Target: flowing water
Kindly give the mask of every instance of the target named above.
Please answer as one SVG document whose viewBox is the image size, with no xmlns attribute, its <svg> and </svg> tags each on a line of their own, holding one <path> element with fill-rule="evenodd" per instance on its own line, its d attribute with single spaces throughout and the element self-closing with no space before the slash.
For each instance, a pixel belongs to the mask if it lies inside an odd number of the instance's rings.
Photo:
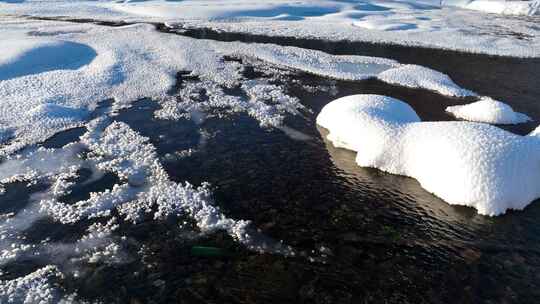
<svg viewBox="0 0 540 304">
<path fill-rule="evenodd" d="M 64 281 L 67 290 L 77 290 L 82 298 L 124 303 L 482 303 L 535 303 L 540 295 L 540 203 L 534 202 L 523 211 L 509 211 L 505 216 L 489 217 L 479 215 L 471 208 L 450 205 L 423 190 L 416 180 L 356 166 L 353 152 L 335 148 L 325 139 L 326 131 L 316 126 L 315 117 L 325 104 L 338 97 L 354 94 L 382 94 L 406 101 L 427 121 L 454 120 L 444 112 L 445 106 L 465 103 L 472 100 L 445 97 L 432 92 L 389 85 L 376 80 L 345 82 L 291 71 L 283 80 L 289 94 L 298 98 L 307 109 L 300 115 L 286 117 L 284 129 L 262 129 L 255 120 L 244 114 L 232 114 L 225 117 L 211 116 L 199 123 L 188 120 L 159 120 L 153 114 L 160 104 L 148 99 L 137 101 L 131 108 L 120 111 L 113 119 L 124 122 L 142 135 L 150 138 L 166 171 L 174 181 L 198 185 L 205 181 L 211 183 L 215 201 L 227 216 L 237 219 L 249 219 L 262 234 L 291 246 L 297 252 L 294 257 L 249 251 L 221 232 L 196 237 L 188 224 L 179 229 L 176 221 L 148 221 L 138 225 L 121 225 L 121 234 L 127 236 L 126 257 L 121 264 L 89 266 L 81 270 L 82 278 Z M 532 117 L 534 122 L 503 128 L 518 134 L 526 134 L 536 127 L 540 114 L 539 91 L 540 61 L 536 59 L 516 59 L 463 54 L 444 51 L 343 42 L 328 42 L 219 33 L 219 38 L 208 30 L 191 30 L 182 34 L 199 38 L 264 42 L 320 49 L 331 53 L 379 56 L 431 67 L 448 74 L 459 84 L 482 94 L 505 100 L 515 109 Z M 112 188 L 120 179 L 110 172 L 96 177 L 83 170 L 69 195 L 61 199 L 68 204 L 88 197 L 89 193 Z M 48 185 L 12 183 L 0 198 L 1 212 L 13 212 L 23 207 L 32 194 L 43 190 Z M 75 235 L 82 224 L 66 225 L 44 221 L 33 224 L 28 234 L 39 242 L 43 230 L 64 241 Z M 61 133 L 45 142 L 44 146 L 57 147 L 76 140 L 85 130 L 81 128 Z M 23 260 L 6 266 L 14 276 L 29 272 L 41 265 Z M 200 255 L 194 250 L 198 245 L 220 249 L 216 255 Z M 196 147 L 194 154 L 179 156 L 177 152 Z"/>
</svg>

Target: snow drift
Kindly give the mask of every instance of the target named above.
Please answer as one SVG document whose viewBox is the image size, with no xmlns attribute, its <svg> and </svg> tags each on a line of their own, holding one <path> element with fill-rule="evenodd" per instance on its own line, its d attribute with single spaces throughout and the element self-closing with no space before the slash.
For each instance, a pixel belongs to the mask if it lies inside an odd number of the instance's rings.
<svg viewBox="0 0 540 304">
<path fill-rule="evenodd" d="M 465 120 L 495 124 L 517 124 L 529 121 L 530 119 L 527 115 L 520 113 L 514 111 L 511 106 L 488 97 L 483 97 L 478 101 L 470 104 L 464 105 L 451 106 L 446 108 L 446 111 L 457 117 Z"/>
<path fill-rule="evenodd" d="M 540 139 L 538 130 L 527 136 L 519 136 L 490 125 L 470 122 L 422 122 L 411 107 L 402 101 L 380 95 L 353 95 L 334 100 L 323 108 L 317 119 L 317 124 L 329 130 L 328 139 L 337 147 L 343 147 L 357 152 L 356 162 L 361 166 L 377 168 L 390 173 L 408 176 L 417 179 L 423 188 L 451 204 L 471 206 L 477 209 L 478 213 L 491 216 L 503 214 L 509 209 L 522 209 L 532 201 L 540 196 Z"/>
</svg>

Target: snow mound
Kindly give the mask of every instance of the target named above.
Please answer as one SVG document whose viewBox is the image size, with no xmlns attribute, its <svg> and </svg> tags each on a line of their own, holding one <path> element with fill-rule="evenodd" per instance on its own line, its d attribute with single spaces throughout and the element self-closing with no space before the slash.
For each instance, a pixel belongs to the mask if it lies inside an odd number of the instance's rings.
<svg viewBox="0 0 540 304">
<path fill-rule="evenodd" d="M 357 21 L 353 22 L 353 25 L 359 27 L 372 30 L 391 31 L 400 31 L 405 30 L 416 29 L 418 26 L 412 23 L 391 21 L 390 22 L 383 20 L 363 20 L 361 21 Z"/>
<path fill-rule="evenodd" d="M 421 122 L 410 107 L 401 101 L 386 97 L 371 95 L 355 95 L 334 100 L 323 108 L 316 121 L 319 125 L 329 130 L 328 138 L 336 146 L 358 151 L 356 161 L 360 166 L 377 168 L 390 173 L 408 176 L 417 179 L 423 188 L 451 204 L 475 207 L 480 214 L 493 216 L 503 214 L 509 209 L 521 209 L 540 196 L 540 186 L 537 182 L 540 178 L 540 138 L 535 131 L 528 136 L 515 135 L 491 125 L 471 122 Z"/>
<path fill-rule="evenodd" d="M 212 19 L 210 20 L 223 19 L 256 18 L 271 18 L 296 17 L 302 19 L 306 17 L 315 17 L 338 12 L 342 5 L 336 2 L 329 1 L 239 1 L 230 2 L 228 1 L 222 1 L 218 3 L 214 1 L 192 1 L 188 0 L 181 3 L 161 1 L 123 1 L 124 3 L 113 3 L 108 6 L 118 10 L 137 15 L 167 18 L 175 18 L 179 16 L 188 19 Z"/>
<path fill-rule="evenodd" d="M 317 123 L 330 131 L 328 137 L 336 147 L 341 147 L 356 151 L 363 149 L 381 149 L 385 147 L 385 141 L 392 137 L 393 128 L 389 125 L 397 126 L 405 123 L 414 122 L 419 122 L 420 119 L 413 109 L 407 104 L 396 99 L 389 97 L 377 95 L 353 95 L 341 98 L 334 101 L 325 106 L 317 118 Z M 373 146 L 368 147 L 363 143 L 366 140 L 357 135 L 363 133 L 370 137 Z"/>
<path fill-rule="evenodd" d="M 476 95 L 472 92 L 462 88 L 456 84 L 445 74 L 422 66 L 409 64 L 384 71 L 378 75 L 379 79 L 388 83 L 401 85 L 406 87 L 417 88 L 422 88 L 434 91 L 444 95 L 459 97 L 472 96 Z"/>
<path fill-rule="evenodd" d="M 75 70 L 91 62 L 97 55 L 94 49 L 84 44 L 67 41 L 53 40 L 33 39 L 30 38 L 26 39 L 9 39 L 3 42 L 3 50 L 0 56 L 0 81 L 8 79 L 32 74 L 36 74 L 54 70 Z"/>
<path fill-rule="evenodd" d="M 451 106 L 446 108 L 446 111 L 458 118 L 470 121 L 481 122 L 495 124 L 517 124 L 526 122 L 531 120 L 527 115 L 516 112 L 508 105 L 504 103 L 488 97 L 483 97 L 478 101 L 470 104 L 464 105 Z"/>
</svg>

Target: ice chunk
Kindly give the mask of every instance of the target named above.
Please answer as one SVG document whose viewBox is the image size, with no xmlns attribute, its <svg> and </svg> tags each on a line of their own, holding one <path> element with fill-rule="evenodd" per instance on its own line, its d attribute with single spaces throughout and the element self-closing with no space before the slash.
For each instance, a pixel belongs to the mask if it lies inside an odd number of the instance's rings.
<svg viewBox="0 0 540 304">
<path fill-rule="evenodd" d="M 488 97 L 483 97 L 478 101 L 470 104 L 464 105 L 451 106 L 446 108 L 446 111 L 458 118 L 470 121 L 481 122 L 495 124 L 517 124 L 526 122 L 530 120 L 528 116 L 524 114 L 516 112 L 508 105 L 504 103 Z"/>
<path fill-rule="evenodd" d="M 451 204 L 471 206 L 477 209 L 479 214 L 490 215 L 504 214 L 509 209 L 521 209 L 540 196 L 540 137 L 536 131 L 527 136 L 521 136 L 510 133 L 492 125 L 469 122 L 421 122 L 410 107 L 402 102 L 388 97 L 369 95 L 355 95 L 338 99 L 325 106 L 317 118 L 317 123 L 330 131 L 328 138 L 336 146 L 358 151 L 356 161 L 360 166 L 377 168 L 390 173 L 413 177 L 419 181 L 422 187 Z"/>
</svg>

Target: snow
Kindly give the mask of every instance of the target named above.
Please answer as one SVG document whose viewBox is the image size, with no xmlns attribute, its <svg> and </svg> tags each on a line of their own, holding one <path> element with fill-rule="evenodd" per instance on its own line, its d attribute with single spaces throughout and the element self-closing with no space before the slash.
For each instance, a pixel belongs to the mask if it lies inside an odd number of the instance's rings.
<svg viewBox="0 0 540 304">
<path fill-rule="evenodd" d="M 413 29 L 418 28 L 414 23 L 400 22 L 386 22 L 383 20 L 364 20 L 362 21 L 356 21 L 352 23 L 355 26 L 371 30 L 390 31 L 397 31 Z"/>
<path fill-rule="evenodd" d="M 476 95 L 472 92 L 462 88 L 455 84 L 447 75 L 422 66 L 414 65 L 408 64 L 410 65 L 405 65 L 385 71 L 378 75 L 379 79 L 386 82 L 412 88 L 422 88 L 438 92 L 443 95 L 459 97 L 472 96 Z"/>
<path fill-rule="evenodd" d="M 168 18 L 174 18 L 180 16 L 186 19 L 228 19 L 252 17 L 288 19 L 302 18 L 308 16 L 318 16 L 335 13 L 339 11 L 342 7 L 337 2 L 329 1 L 286 1 L 282 0 L 266 1 L 206 1 L 185 1 L 180 5 L 165 1 L 152 1 L 148 2 L 144 1 L 127 1 L 127 5 L 120 5 L 116 3 L 112 5 L 116 9 L 130 13 L 147 16 L 158 16 Z"/>
<path fill-rule="evenodd" d="M 453 5 L 464 8 L 468 9 L 481 11 L 489 13 L 509 15 L 534 15 L 540 13 L 540 1 L 536 0 L 530 1 L 515 1 L 493 0 L 483 0 L 465 1 L 459 0 L 457 1 L 453 0 L 445 2 L 449 5 Z"/>
<path fill-rule="evenodd" d="M 278 0 L 268 1 L 239 0 L 234 2 L 221 0 L 175 1 L 152 0 L 146 1 L 55 1 L 53 6 L 46 0 L 28 0 L 13 2 L 0 2 L 0 10 L 5 14 L 51 16 L 67 16 L 75 18 L 93 18 L 105 20 L 137 22 L 163 22 L 169 24 L 190 27 L 207 27 L 219 30 L 275 36 L 289 36 L 301 38 L 317 38 L 338 41 L 342 40 L 376 42 L 457 50 L 468 52 L 521 57 L 540 57 L 540 36 L 534 18 L 514 18 L 503 15 L 486 15 L 480 11 L 462 9 L 458 7 L 496 11 L 503 13 L 531 14 L 538 11 L 539 1 L 477 1 L 446 0 L 440 8 L 440 1 L 431 0 L 419 1 L 402 1 L 388 0 L 354 1 L 323 0 L 311 1 Z"/>
<path fill-rule="evenodd" d="M 446 111 L 458 118 L 470 121 L 481 122 L 493 124 L 517 124 L 526 122 L 531 120 L 527 115 L 516 112 L 508 105 L 504 103 L 488 97 L 483 97 L 478 101 L 470 104 L 464 105 L 451 106 L 446 108 Z"/>
<path fill-rule="evenodd" d="M 319 125 L 329 130 L 328 139 L 337 147 L 343 147 L 357 152 L 356 162 L 363 167 L 372 167 L 394 174 L 409 176 L 417 179 L 423 188 L 441 198 L 450 204 L 475 207 L 480 214 L 493 216 L 503 214 L 509 209 L 521 209 L 540 196 L 540 186 L 536 183 L 540 178 L 540 137 L 534 132 L 527 136 L 516 135 L 491 125 L 471 122 L 421 122 L 414 110 L 404 102 L 387 97 L 372 95 L 353 95 L 334 100 L 323 108 L 316 121 Z"/>
<path fill-rule="evenodd" d="M 192 218 L 201 235 L 223 229 L 240 243 L 255 251 L 294 255 L 294 251 L 287 246 L 266 237 L 252 228 L 249 221 L 232 219 L 225 216 L 213 201 L 209 183 L 203 183 L 198 187 L 190 184 L 173 182 L 161 165 L 154 146 L 124 123 L 114 122 L 110 118 L 100 117 L 86 124 L 88 131 L 81 138 L 79 143 L 69 145 L 61 149 L 39 149 L 9 158 L 0 165 L 1 182 L 11 182 L 15 180 L 24 180 L 31 183 L 37 183 L 46 180 L 52 184 L 50 188 L 34 195 L 26 208 L 16 213 L 3 214 L 0 220 L 0 266 L 21 259 L 26 261 L 36 259 L 51 265 L 26 276 L 9 281 L 0 281 L 0 301 L 10 303 L 56 303 L 62 298 L 69 302 L 70 297 L 54 281 L 66 275 L 76 275 L 81 265 L 98 263 L 113 264 L 122 263 L 129 258 L 122 250 L 122 243 L 126 240 L 113 234 L 120 227 L 113 212 L 134 225 L 145 219 L 158 221 L 173 217 L 186 216 Z M 73 243 L 53 243 L 47 238 L 39 243 L 27 243 L 24 232 L 38 220 L 45 218 L 61 224 L 80 224 L 106 218 L 107 223 L 93 222 L 88 228 L 87 233 Z M 94 170 L 113 172 L 120 178 L 121 182 L 106 190 L 90 194 L 90 198 L 70 204 L 60 202 L 59 198 L 67 193 L 82 166 Z M 83 161 L 77 153 L 82 149 L 89 151 Z M 135 176 L 136 186 L 129 183 Z"/>
<path fill-rule="evenodd" d="M 200 235 L 222 230 L 247 248 L 255 251 L 294 255 L 294 249 L 266 237 L 251 227 L 249 220 L 227 217 L 212 198 L 211 185 L 172 181 L 162 166 L 155 147 L 127 124 L 114 121 L 114 111 L 129 106 L 138 99 L 150 98 L 162 107 L 153 114 L 158 119 L 191 119 L 199 125 L 217 108 L 220 114 L 245 112 L 266 128 L 276 128 L 296 140 L 308 140 L 309 136 L 282 124 L 287 115 L 299 115 L 308 110 L 277 79 L 284 73 L 299 71 L 342 80 L 361 80 L 373 78 L 396 85 L 431 90 L 447 96 L 476 96 L 473 92 L 460 87 L 446 75 L 430 69 L 382 58 L 359 56 L 337 56 L 318 51 L 267 44 L 210 41 L 157 32 L 151 23 L 114 27 L 28 19 L 0 14 L 0 34 L 4 48 L 0 57 L 0 192 L 5 184 L 18 181 L 52 186 L 31 196 L 25 209 L 0 216 L 0 265 L 39 258 L 40 265 L 51 264 L 26 276 L 0 282 L 0 302 L 58 302 L 63 292 L 54 281 L 88 263 L 121 263 L 123 238 L 117 235 L 118 222 L 136 225 L 142 221 L 189 217 Z M 452 203 L 474 206 L 483 214 L 501 214 L 508 208 L 520 209 L 538 195 L 535 191 L 538 130 L 525 137 L 510 134 L 492 126 L 462 122 L 424 123 L 409 106 L 395 99 L 372 95 L 348 98 L 326 105 L 317 122 L 331 130 L 330 136 L 335 145 L 358 151 L 358 164 L 417 178 L 425 188 Z M 264 34 L 369 41 L 395 41 L 402 43 L 517 56 L 538 56 L 538 38 L 523 42 L 508 36 L 494 39 L 489 33 L 479 36 L 462 30 L 467 26 L 490 28 L 490 23 L 472 12 L 457 10 L 455 15 L 448 16 L 449 9 L 440 10 L 431 4 L 395 1 L 352 2 L 348 1 L 300 1 L 278 0 L 268 2 L 241 0 L 233 2 L 205 1 L 124 1 L 20 1 L 0 1 L 1 14 L 59 15 L 133 21 L 183 21 L 188 26 L 209 26 Z M 66 245 L 46 239 L 37 244 L 28 243 L 23 232 L 42 218 L 60 225 L 89 225 L 86 234 Z M 63 203 L 61 197 L 69 193 L 82 168 L 92 171 L 93 178 L 108 172 L 118 177 L 119 183 L 76 202 Z M 77 143 L 58 149 L 37 148 L 32 145 L 77 125 L 88 129 Z M 503 23 L 527 34 L 536 34 L 527 21 L 503 19 Z M 269 72 L 264 77 L 247 78 L 243 71 L 259 65 Z M 97 110 L 103 100 L 112 100 L 112 110 L 105 113 Z M 198 81 L 177 83 L 177 73 L 181 71 Z M 197 153 L 195 146 L 185 150 L 186 154 Z"/>
<path fill-rule="evenodd" d="M 31 273 L 26 276 L 7 281 L 0 280 L 0 299 L 2 303 L 26 303 L 24 304 L 37 303 L 42 304 L 58 302 L 60 300 L 58 287 L 55 286 L 51 281 L 63 278 L 60 272 L 55 266 L 48 265 Z"/>
<path fill-rule="evenodd" d="M 29 38 L 27 39 L 11 39 L 3 40 L 3 52 L 0 56 L 0 81 L 12 78 L 55 70 L 70 69 L 75 70 L 89 63 L 95 58 L 96 54 L 94 50 L 86 45 L 72 42 L 48 39 Z"/>
<path fill-rule="evenodd" d="M 100 101 L 113 99 L 115 109 L 129 106 L 131 102 L 144 97 L 151 98 L 162 104 L 162 109 L 155 115 L 160 118 L 176 119 L 207 111 L 211 108 L 230 108 L 234 112 L 246 112 L 266 127 L 280 127 L 285 114 L 297 114 L 304 108 L 295 98 L 288 95 L 283 87 L 264 80 L 247 80 L 242 74 L 243 64 L 223 60 L 224 56 L 261 60 L 267 63 L 286 68 L 343 80 L 359 80 L 376 77 L 389 83 L 432 90 L 451 96 L 466 96 L 475 94 L 460 88 L 445 75 L 423 67 L 402 64 L 390 59 L 361 56 L 338 56 L 312 50 L 268 44 L 248 44 L 236 42 L 219 42 L 193 39 L 176 35 L 165 35 L 156 31 L 152 25 L 142 24 L 118 27 L 102 27 L 89 24 L 74 24 L 50 21 L 36 21 L 16 22 L 8 17 L 0 31 L 9 37 L 9 47 L 0 64 L 0 98 L 6 102 L 0 103 L 0 139 L 4 145 L 0 147 L 0 155 L 8 155 L 28 145 L 42 141 L 60 131 L 80 126 L 90 117 Z M 176 94 L 184 100 L 180 104 L 167 93 L 175 83 L 177 71 L 191 71 L 190 75 L 199 77 L 202 82 L 194 86 L 188 84 Z M 240 87 L 247 99 L 225 94 L 222 89 Z M 203 102 L 195 97 L 201 85 L 207 88 L 208 101 Z M 40 64 L 33 64 L 39 59 Z"/>
</svg>

